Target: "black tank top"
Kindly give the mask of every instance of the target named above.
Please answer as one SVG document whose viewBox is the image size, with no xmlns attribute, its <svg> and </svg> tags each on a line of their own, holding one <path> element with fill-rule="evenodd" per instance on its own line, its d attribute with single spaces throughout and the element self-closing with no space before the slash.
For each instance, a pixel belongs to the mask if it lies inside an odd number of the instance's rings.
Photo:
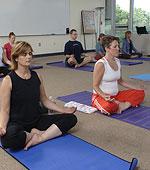
<svg viewBox="0 0 150 170">
<path fill-rule="evenodd" d="M 26 80 L 27 79 L 23 79 L 19 76 L 13 71 L 9 74 L 9 75 L 11 79 L 12 85 L 11 97 L 10 102 L 10 117 L 9 121 L 18 122 L 19 124 L 19 122 L 23 124 L 31 124 L 39 119 L 40 115 L 40 110 L 39 112 L 40 107 L 39 103 L 40 99 L 40 85 L 41 83 L 39 78 L 36 72 L 32 71 L 31 72 L 31 78 Z"/>
</svg>

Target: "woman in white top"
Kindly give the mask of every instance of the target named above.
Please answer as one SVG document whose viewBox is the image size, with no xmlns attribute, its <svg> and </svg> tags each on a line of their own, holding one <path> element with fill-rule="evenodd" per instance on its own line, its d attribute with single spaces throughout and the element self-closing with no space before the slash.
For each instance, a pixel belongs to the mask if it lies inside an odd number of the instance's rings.
<svg viewBox="0 0 150 170">
<path fill-rule="evenodd" d="M 108 115 L 115 113 L 120 113 L 128 108 L 132 106 L 135 107 L 139 105 L 144 99 L 144 90 L 140 88 L 134 86 L 124 81 L 121 76 L 121 67 L 119 59 L 117 58 L 119 54 L 119 47 L 118 38 L 117 38 L 113 36 L 105 36 L 103 39 L 103 45 L 106 51 L 106 55 L 101 59 L 97 61 L 94 68 L 93 79 L 93 91 L 92 102 L 92 106 L 95 107 L 102 112 Z M 130 89 L 127 90 L 119 91 L 118 88 L 118 83 L 123 86 Z"/>
</svg>

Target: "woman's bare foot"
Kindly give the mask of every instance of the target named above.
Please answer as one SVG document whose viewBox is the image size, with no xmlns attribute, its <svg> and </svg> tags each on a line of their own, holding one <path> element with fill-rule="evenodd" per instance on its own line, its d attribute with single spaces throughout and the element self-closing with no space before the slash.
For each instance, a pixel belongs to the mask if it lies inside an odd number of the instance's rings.
<svg viewBox="0 0 150 170">
<path fill-rule="evenodd" d="M 29 147 L 36 145 L 42 142 L 42 140 L 41 135 L 35 134 L 33 134 L 33 135 L 29 141 L 27 142 L 25 147 L 24 150 L 28 150 Z"/>
<path fill-rule="evenodd" d="M 43 131 L 41 131 L 35 128 L 33 128 L 30 133 L 35 134 L 41 135 L 45 132 Z"/>
<path fill-rule="evenodd" d="M 75 68 L 79 68 L 80 66 L 81 65 L 77 64 L 76 63 Z"/>
<path fill-rule="evenodd" d="M 119 106 L 117 113 L 119 114 L 123 113 L 121 112 L 129 108 L 131 105 L 129 102 L 121 102 L 120 101 Z"/>
</svg>

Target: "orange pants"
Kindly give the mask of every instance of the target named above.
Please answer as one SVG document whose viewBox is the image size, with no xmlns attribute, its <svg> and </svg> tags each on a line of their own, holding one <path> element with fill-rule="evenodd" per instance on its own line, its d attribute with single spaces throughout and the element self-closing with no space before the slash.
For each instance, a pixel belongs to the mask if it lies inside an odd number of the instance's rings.
<svg viewBox="0 0 150 170">
<path fill-rule="evenodd" d="M 110 97 L 112 98 L 116 98 L 114 99 L 120 102 L 129 102 L 133 107 L 137 106 L 141 103 L 143 102 L 144 98 L 145 95 L 144 90 L 138 90 L 131 89 L 127 90 L 119 91 L 117 95 L 113 96 Z M 118 110 L 119 104 L 118 105 L 115 101 L 113 102 L 107 101 L 103 98 L 100 95 L 96 94 L 93 93 L 92 98 L 92 106 L 97 108 L 97 109 L 101 111 L 105 111 L 106 113 L 110 113 L 110 114 L 114 113 Z"/>
</svg>

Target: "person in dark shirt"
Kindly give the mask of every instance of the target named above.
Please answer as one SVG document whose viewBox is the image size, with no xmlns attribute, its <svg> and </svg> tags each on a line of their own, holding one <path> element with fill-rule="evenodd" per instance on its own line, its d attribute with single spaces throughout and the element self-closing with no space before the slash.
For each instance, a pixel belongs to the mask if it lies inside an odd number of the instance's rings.
<svg viewBox="0 0 150 170">
<path fill-rule="evenodd" d="M 76 40 L 78 36 L 77 31 L 74 29 L 73 28 L 70 32 L 70 37 L 71 39 L 65 44 L 64 53 L 66 57 L 65 62 L 66 66 L 69 67 L 75 67 L 75 68 L 83 66 L 92 61 L 93 61 L 94 57 L 94 56 L 86 54 L 82 54 L 84 53 L 84 50 L 82 44 L 78 41 Z"/>
<path fill-rule="evenodd" d="M 4 78 L 1 85 L 1 96 L 0 119 L 0 131 L 1 143 L 4 148 L 8 148 L 16 150 L 24 148 L 26 150 L 30 147 L 61 135 L 67 133 L 68 130 L 75 126 L 77 119 L 73 113 L 77 110 L 74 107 L 70 108 L 58 105 L 54 102 L 50 101 L 46 95 L 41 76 L 34 71 L 30 71 L 30 66 L 32 58 L 32 47 L 26 42 L 21 41 L 16 43 L 12 49 L 11 58 L 11 73 Z M 62 113 L 60 114 L 50 115 L 41 113 L 40 102 L 47 108 Z"/>
</svg>

